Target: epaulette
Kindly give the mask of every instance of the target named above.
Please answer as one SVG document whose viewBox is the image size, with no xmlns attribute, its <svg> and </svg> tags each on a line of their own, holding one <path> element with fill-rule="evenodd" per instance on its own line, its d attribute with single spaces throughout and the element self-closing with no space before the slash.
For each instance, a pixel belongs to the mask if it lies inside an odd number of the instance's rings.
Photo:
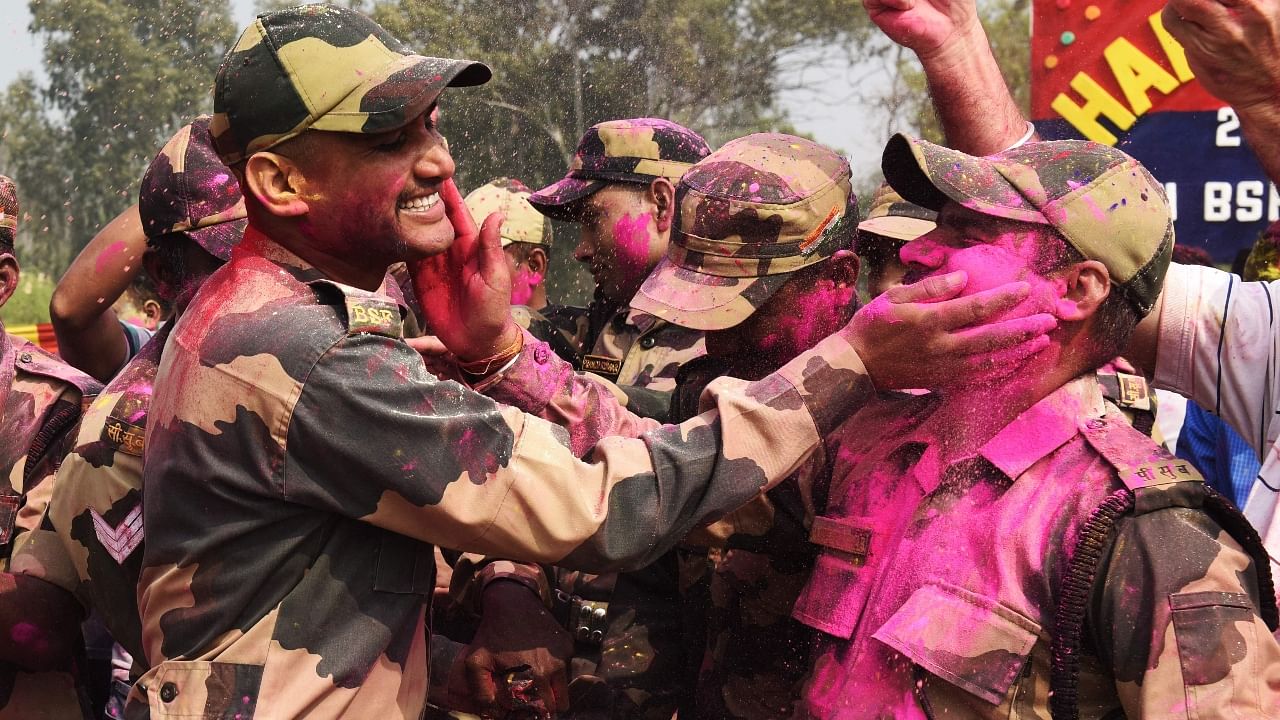
<svg viewBox="0 0 1280 720">
<path fill-rule="evenodd" d="M 1232 503 L 1206 485 L 1195 467 L 1173 455 L 1121 418 L 1110 414 L 1104 418 L 1089 418 L 1079 428 L 1086 441 L 1114 468 L 1123 487 L 1112 493 L 1091 512 L 1082 526 L 1061 581 L 1051 645 L 1050 707 L 1054 720 L 1077 720 L 1079 716 L 1079 681 L 1085 619 L 1095 581 L 1117 522 L 1125 516 L 1138 516 L 1158 510 L 1179 507 L 1200 509 L 1240 545 L 1253 561 L 1257 575 L 1259 598 L 1258 614 L 1273 633 L 1280 625 L 1269 557 L 1256 530 Z"/>
<path fill-rule="evenodd" d="M 370 292 L 326 279 L 309 282 L 308 285 L 330 287 L 339 291 L 343 296 L 346 313 L 346 327 L 348 335 L 367 333 L 396 338 L 403 338 L 403 324 L 400 304 L 387 296 Z"/>
<path fill-rule="evenodd" d="M 16 368 L 20 371 L 60 381 L 77 388 L 80 392 L 82 399 L 92 398 L 102 391 L 103 385 L 99 381 L 70 365 L 55 355 L 24 339 L 11 335 L 10 339 L 15 345 L 14 355 Z"/>
<path fill-rule="evenodd" d="M 1169 493 L 1200 496 L 1204 480 L 1200 472 L 1188 461 L 1178 458 L 1128 423 L 1124 417 L 1112 414 L 1102 418 L 1088 418 L 1081 423 L 1080 432 L 1091 447 L 1116 470 L 1118 478 L 1135 496 L 1135 514 L 1141 514 L 1173 505 L 1191 507 L 1200 506 L 1186 504 L 1194 501 L 1189 498 L 1178 500 L 1165 496 Z M 1177 483 L 1194 482 L 1200 485 L 1182 488 L 1174 487 Z"/>
</svg>

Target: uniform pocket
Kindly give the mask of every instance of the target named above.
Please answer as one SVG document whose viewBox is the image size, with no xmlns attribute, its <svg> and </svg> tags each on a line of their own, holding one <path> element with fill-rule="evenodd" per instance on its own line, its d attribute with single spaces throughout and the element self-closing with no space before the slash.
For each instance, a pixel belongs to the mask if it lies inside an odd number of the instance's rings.
<svg viewBox="0 0 1280 720">
<path fill-rule="evenodd" d="M 1201 592 L 1174 594 L 1170 596 L 1172 619 L 1184 681 L 1187 686 L 1205 686 L 1220 682 L 1230 674 L 1234 664 L 1246 660 L 1252 639 L 1255 614 L 1248 596 L 1241 593 L 1207 591 Z"/>
<path fill-rule="evenodd" d="M 385 530 L 379 543 L 374 579 L 374 590 L 381 592 L 430 596 L 434 588 L 435 568 L 434 548 L 429 544 Z"/>
<path fill-rule="evenodd" d="M 1004 699 L 1025 665 L 1040 631 L 1038 624 L 996 601 L 955 586 L 930 584 L 917 589 L 906 602 L 872 637 L 893 648 L 929 672 L 989 703 L 999 705 Z"/>
<path fill-rule="evenodd" d="M 263 667 L 258 665 L 189 661 L 168 661 L 157 667 L 151 677 L 145 679 L 150 717 L 154 719 L 169 718 L 220 720 L 224 718 L 236 718 L 240 720 L 253 720 L 262 677 Z"/>
</svg>

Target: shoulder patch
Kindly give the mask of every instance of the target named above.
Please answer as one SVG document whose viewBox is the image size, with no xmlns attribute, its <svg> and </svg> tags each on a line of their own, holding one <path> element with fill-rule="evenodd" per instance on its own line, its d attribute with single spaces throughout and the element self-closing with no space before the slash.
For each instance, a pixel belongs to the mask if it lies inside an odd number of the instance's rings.
<svg viewBox="0 0 1280 720">
<path fill-rule="evenodd" d="M 102 430 L 100 440 L 116 450 L 131 455 L 141 457 L 143 453 L 146 432 L 145 428 L 129 422 L 112 415 L 107 417 Z"/>
<path fill-rule="evenodd" d="M 605 377 L 611 380 L 616 380 L 622 370 L 622 360 L 606 356 L 586 354 L 581 357 L 581 371 L 594 373 Z"/>
<path fill-rule="evenodd" d="M 123 564 L 144 540 L 142 506 L 137 502 L 117 524 L 113 525 L 94 509 L 90 509 L 95 535 L 105 550 L 117 564 Z"/>
<path fill-rule="evenodd" d="M 1173 455 L 1145 435 L 1128 424 L 1123 417 L 1112 414 L 1102 418 L 1088 418 L 1079 425 L 1081 434 L 1100 456 L 1115 468 L 1119 481 L 1135 492 L 1141 489 L 1183 482 L 1203 482 L 1203 477 L 1192 464 Z"/>
<path fill-rule="evenodd" d="M 400 338 L 403 330 L 401 317 L 398 306 L 391 300 L 378 297 L 358 297 L 347 294 L 345 299 L 348 321 L 347 329 L 349 334 L 362 333 L 370 333 Z"/>
</svg>

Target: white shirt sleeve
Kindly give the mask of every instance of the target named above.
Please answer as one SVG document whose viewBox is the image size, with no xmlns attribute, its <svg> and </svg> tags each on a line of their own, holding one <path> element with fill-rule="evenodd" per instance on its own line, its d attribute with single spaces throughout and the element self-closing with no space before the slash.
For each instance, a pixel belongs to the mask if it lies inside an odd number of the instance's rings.
<svg viewBox="0 0 1280 720">
<path fill-rule="evenodd" d="M 1280 519 L 1277 515 L 1277 493 L 1280 489 L 1280 457 L 1276 445 L 1280 424 L 1276 421 L 1280 400 L 1280 384 L 1277 380 L 1277 350 L 1280 343 L 1280 282 L 1244 282 L 1237 276 L 1211 268 L 1172 264 L 1165 282 L 1163 307 L 1159 321 L 1159 336 L 1155 385 L 1184 394 L 1202 407 L 1224 418 L 1254 449 L 1263 463 L 1259 483 L 1255 484 L 1244 511 L 1258 529 L 1272 555 L 1280 558 Z"/>
</svg>

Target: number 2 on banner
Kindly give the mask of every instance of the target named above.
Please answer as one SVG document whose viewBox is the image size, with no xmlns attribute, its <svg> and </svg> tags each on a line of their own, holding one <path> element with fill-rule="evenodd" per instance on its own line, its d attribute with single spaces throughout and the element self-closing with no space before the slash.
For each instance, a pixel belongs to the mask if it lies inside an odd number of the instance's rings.
<svg viewBox="0 0 1280 720">
<path fill-rule="evenodd" d="M 1241 147 L 1241 139 L 1239 135 L 1233 134 L 1240 129 L 1239 119 L 1234 109 L 1230 107 L 1223 107 L 1218 110 L 1218 120 L 1219 124 L 1216 135 L 1216 147 Z"/>
</svg>

